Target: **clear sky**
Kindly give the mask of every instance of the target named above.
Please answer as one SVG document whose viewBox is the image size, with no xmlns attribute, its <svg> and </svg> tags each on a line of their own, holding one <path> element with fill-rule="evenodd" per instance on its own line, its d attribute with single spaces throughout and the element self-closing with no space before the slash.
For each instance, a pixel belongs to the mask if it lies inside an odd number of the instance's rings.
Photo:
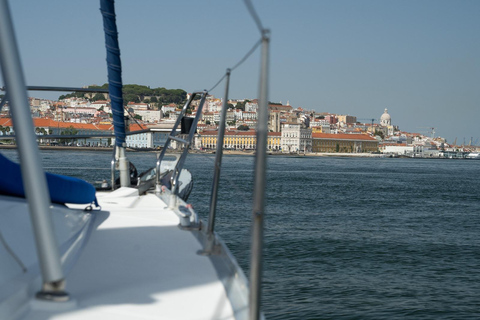
<svg viewBox="0 0 480 320">
<path fill-rule="evenodd" d="M 338 0 L 332 1 L 310 0 L 252 0 L 264 26 L 272 30 L 269 100 L 316 111 L 355 115 L 359 118 L 379 118 L 387 107 L 394 123 L 404 131 L 426 133 L 434 126 L 437 135 L 459 143 L 480 138 L 480 1 L 404 0 Z M 140 84 L 152 87 L 180 88 L 189 91 L 208 89 L 254 45 L 261 35 L 241 0 L 144 0 L 134 1 L 118 0 L 116 5 L 124 84 Z M 30 0 L 10 1 L 28 85 L 82 86 L 107 82 L 103 28 L 98 1 Z M 230 98 L 257 98 L 260 56 L 258 51 L 232 74 Z M 32 91 L 31 96 L 57 98 L 59 94 L 49 95 Z M 222 84 L 211 93 L 221 98 L 224 88 Z"/>
</svg>

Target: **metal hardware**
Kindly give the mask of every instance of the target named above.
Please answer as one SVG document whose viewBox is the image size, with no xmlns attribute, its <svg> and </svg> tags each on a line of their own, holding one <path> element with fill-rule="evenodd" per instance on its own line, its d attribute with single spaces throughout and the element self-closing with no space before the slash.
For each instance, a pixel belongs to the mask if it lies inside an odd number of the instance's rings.
<svg viewBox="0 0 480 320">
<path fill-rule="evenodd" d="M 185 147 L 176 165 L 172 175 L 172 181 L 176 183 L 172 185 L 172 194 L 177 195 L 178 189 L 177 191 L 179 175 L 182 169 L 186 159 L 188 152 L 189 146 L 185 146 Z M 206 99 L 207 94 L 206 90 L 201 93 L 201 99 L 198 107 L 197 112 L 191 127 L 188 135 L 187 140 L 190 144 L 193 140 L 196 128 L 199 120 L 201 116 L 203 107 Z"/>
<path fill-rule="evenodd" d="M 217 139 L 216 152 L 215 164 L 213 181 L 212 185 L 212 189 L 210 201 L 210 207 L 207 230 L 207 242 L 204 254 L 208 254 L 208 252 L 212 252 L 214 246 L 211 242 L 215 240 L 214 233 L 214 229 L 216 212 L 218 189 L 220 179 L 221 165 L 223 155 L 223 151 L 224 137 L 226 125 L 226 114 L 228 106 L 228 99 L 229 85 L 231 70 L 227 68 L 226 74 L 226 78 L 225 93 L 223 99 L 222 109 L 221 113 Z"/>
<path fill-rule="evenodd" d="M 44 285 L 54 285 L 64 279 L 60 260 L 60 256 L 55 237 L 54 229 L 49 207 L 50 203 L 50 197 L 44 172 L 41 163 L 40 155 L 36 141 L 28 100 L 25 82 L 17 45 L 13 29 L 13 25 L 7 0 L 0 0 L 0 61 L 3 78 L 8 89 L 8 94 L 11 105 L 12 118 L 16 133 L 24 187 L 29 206 L 39 263 Z"/>
<path fill-rule="evenodd" d="M 191 143 L 181 138 L 174 136 L 169 136 L 169 138 L 175 141 L 185 144 L 187 146 L 191 145 L 189 144 Z"/>
<path fill-rule="evenodd" d="M 116 156 L 116 147 L 113 147 L 113 151 L 111 163 L 111 188 L 113 192 L 115 189 L 115 174 Z"/>
<path fill-rule="evenodd" d="M 66 282 L 63 278 L 61 280 L 53 282 L 48 283 L 44 283 L 41 291 L 36 294 L 36 299 L 43 300 L 55 302 L 65 302 L 70 300 L 69 294 L 64 291 Z"/>
<path fill-rule="evenodd" d="M 160 154 L 157 159 L 156 168 L 156 185 L 155 192 L 159 194 L 162 192 L 160 178 L 161 174 L 160 169 L 163 160 L 172 140 L 182 143 L 185 147 L 176 164 L 171 178 L 172 190 L 171 188 L 172 198 L 169 205 L 172 209 L 176 207 L 176 200 L 173 199 L 177 196 L 178 179 L 184 164 L 188 151 L 193 139 L 198 122 L 200 118 L 207 94 L 206 90 L 201 92 L 194 92 L 185 104 L 180 113 L 168 137 Z M 179 126 L 194 98 L 200 94 L 201 98 L 197 111 L 197 112 L 189 131 L 187 138 L 183 139 L 177 136 L 177 129 Z"/>
<path fill-rule="evenodd" d="M 253 210 L 252 240 L 250 276 L 250 287 L 249 304 L 250 306 L 249 319 L 259 319 L 260 315 L 261 290 L 262 274 L 263 233 L 265 200 L 267 143 L 268 131 L 268 80 L 269 46 L 269 30 L 263 30 L 262 38 L 261 61 L 260 86 L 259 91 L 259 103 L 257 129 L 257 144 L 256 149 L 257 155 L 255 159 L 255 172 Z"/>
</svg>

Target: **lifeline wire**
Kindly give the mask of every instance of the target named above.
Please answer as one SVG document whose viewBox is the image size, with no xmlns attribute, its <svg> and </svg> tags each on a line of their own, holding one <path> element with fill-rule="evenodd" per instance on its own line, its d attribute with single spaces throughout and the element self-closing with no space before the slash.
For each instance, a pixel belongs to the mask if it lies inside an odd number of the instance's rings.
<svg viewBox="0 0 480 320">
<path fill-rule="evenodd" d="M 26 267 L 21 260 L 10 247 L 5 240 L 1 232 L 0 233 L 0 241 L 3 245 L 6 250 L 12 257 L 17 263 L 21 268 L 24 273 L 27 272 L 27 268 Z"/>
<path fill-rule="evenodd" d="M 246 61 L 251 54 L 256 50 L 261 43 L 262 39 L 259 39 L 254 45 L 247 53 L 234 67 L 230 68 L 230 72 L 234 70 Z M 225 73 L 220 79 L 208 92 L 210 92 L 216 88 L 223 80 L 226 76 L 227 74 Z"/>
<path fill-rule="evenodd" d="M 228 177 L 226 177 L 222 176 L 222 179 L 225 179 L 226 183 L 227 181 L 229 185 L 232 189 L 234 189 L 236 196 L 241 198 L 246 203 L 248 203 L 252 201 L 251 199 L 248 199 L 243 195 L 245 192 L 239 189 L 238 186 L 238 182 L 234 181 Z M 207 160 L 215 164 L 215 160 L 210 158 L 211 157 L 206 157 Z M 244 211 L 244 212 L 249 214 L 247 210 Z"/>
<path fill-rule="evenodd" d="M 128 109 L 127 106 L 124 106 L 124 108 L 127 112 L 129 114 L 130 118 L 134 120 L 137 125 L 143 130 L 145 129 L 142 126 L 132 114 Z"/>
<path fill-rule="evenodd" d="M 263 38 L 265 34 L 265 31 L 262 24 L 260 19 L 255 10 L 252 3 L 251 4 L 251 0 L 244 0 L 245 5 L 257 26 L 262 36 L 262 37 L 253 47 L 235 66 L 230 69 L 230 71 L 232 71 L 242 64 L 255 50 L 261 43 Z M 209 92 L 215 89 L 222 81 L 226 76 L 226 74 L 220 78 L 220 79 L 211 89 L 206 92 Z"/>
<path fill-rule="evenodd" d="M 257 41 L 257 42 L 247 54 L 233 67 L 232 66 L 231 71 L 235 70 L 235 69 L 243 63 L 258 47 L 261 43 L 262 42 L 262 38 Z"/>
</svg>

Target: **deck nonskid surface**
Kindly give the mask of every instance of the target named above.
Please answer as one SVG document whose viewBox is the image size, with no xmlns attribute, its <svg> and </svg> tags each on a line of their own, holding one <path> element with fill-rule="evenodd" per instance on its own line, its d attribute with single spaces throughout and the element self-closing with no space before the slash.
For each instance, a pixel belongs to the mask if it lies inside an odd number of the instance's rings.
<svg viewBox="0 0 480 320">
<path fill-rule="evenodd" d="M 106 195 L 98 198 L 103 211 L 95 213 L 99 221 L 105 219 L 92 234 L 79 260 L 67 277 L 67 290 L 76 301 L 78 308 L 53 315 L 47 311 L 33 310 L 34 319 L 48 318 L 53 319 L 189 319 L 233 319 L 233 312 L 223 287 L 209 258 L 196 254 L 202 248 L 199 242 L 192 233 L 178 229 L 179 218 L 158 198 L 154 194 L 140 197 L 116 198 L 114 193 Z"/>
</svg>

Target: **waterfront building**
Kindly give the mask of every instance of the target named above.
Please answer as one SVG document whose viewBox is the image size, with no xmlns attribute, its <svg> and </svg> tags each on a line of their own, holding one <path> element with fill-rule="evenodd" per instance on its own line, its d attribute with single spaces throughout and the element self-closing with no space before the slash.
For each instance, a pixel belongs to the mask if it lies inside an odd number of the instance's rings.
<svg viewBox="0 0 480 320">
<path fill-rule="evenodd" d="M 111 124 L 76 123 L 72 122 L 66 122 L 54 121 L 53 119 L 39 118 L 33 118 L 33 121 L 36 133 L 40 135 L 46 134 L 57 135 L 93 135 L 97 134 L 113 135 L 113 125 Z M 106 138 L 94 137 L 96 138 L 62 139 L 57 139 L 57 142 L 63 143 L 68 142 L 66 143 L 74 142 L 81 145 L 94 146 L 110 146 L 114 142 L 114 138 Z M 54 140 L 49 142 L 55 142 Z"/>
<path fill-rule="evenodd" d="M 312 151 L 312 130 L 303 123 L 294 123 L 290 122 L 282 125 L 281 136 L 281 148 L 282 152 L 287 153 L 295 152 L 294 153 L 302 152 L 304 153 Z"/>
<path fill-rule="evenodd" d="M 226 131 L 224 138 L 224 149 L 237 150 L 254 150 L 256 147 L 256 134 L 255 130 L 242 131 L 238 130 L 239 131 Z M 195 143 L 195 147 L 203 149 L 215 149 L 217 143 L 218 131 L 204 131 L 197 136 L 198 141 Z M 281 133 L 269 132 L 267 140 L 267 150 L 278 151 L 280 148 Z"/>
<path fill-rule="evenodd" d="M 312 133 L 312 152 L 338 152 L 349 153 L 370 152 L 374 152 L 378 151 L 378 140 L 365 134 L 339 134 L 317 133 Z"/>
<path fill-rule="evenodd" d="M 412 145 L 408 145 L 405 143 L 383 143 L 380 147 L 380 151 L 383 153 L 387 154 L 406 155 L 412 155 L 414 151 L 414 146 Z"/>
</svg>

